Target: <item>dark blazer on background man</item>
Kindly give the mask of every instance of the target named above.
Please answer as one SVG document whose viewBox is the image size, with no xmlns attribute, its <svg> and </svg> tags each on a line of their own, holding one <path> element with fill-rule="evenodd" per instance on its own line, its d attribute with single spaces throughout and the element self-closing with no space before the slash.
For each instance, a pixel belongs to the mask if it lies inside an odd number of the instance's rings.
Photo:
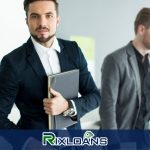
<svg viewBox="0 0 150 150">
<path fill-rule="evenodd" d="M 47 76 L 37 53 L 30 38 L 27 42 L 4 57 L 1 62 L 0 69 L 0 128 L 10 128 L 33 129 L 48 129 L 48 118 L 44 111 L 43 106 L 43 98 L 47 98 Z M 95 108 L 99 106 L 100 96 L 96 86 L 90 73 L 87 68 L 87 64 L 85 59 L 81 51 L 76 42 L 66 41 L 67 40 L 58 39 L 59 44 L 61 49 L 61 53 L 58 53 L 58 57 L 60 62 L 61 72 L 62 72 L 74 69 L 79 69 L 79 91 L 82 97 L 73 99 L 75 103 L 77 110 L 77 121 L 86 113 Z M 13 123 L 7 118 L 9 114 L 14 102 L 20 111 L 21 117 L 17 125 Z M 81 125 L 77 124 L 72 126 L 72 128 L 77 129 Z"/>
<path fill-rule="evenodd" d="M 136 57 L 135 54 L 134 49 L 132 46 L 131 41 L 129 44 L 122 48 L 108 55 L 105 59 L 102 68 L 101 89 L 101 96 L 102 100 L 101 103 L 100 112 L 102 127 L 104 129 L 134 129 L 136 124 L 137 118 L 140 110 L 141 100 L 141 84 L 140 79 L 139 70 Z"/>
</svg>

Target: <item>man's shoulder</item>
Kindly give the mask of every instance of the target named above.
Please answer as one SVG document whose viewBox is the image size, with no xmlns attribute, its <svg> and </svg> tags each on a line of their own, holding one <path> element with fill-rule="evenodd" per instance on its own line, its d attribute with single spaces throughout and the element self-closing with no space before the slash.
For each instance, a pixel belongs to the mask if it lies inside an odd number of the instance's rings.
<svg viewBox="0 0 150 150">
<path fill-rule="evenodd" d="M 57 38 L 58 42 L 65 43 L 72 43 L 70 44 L 75 43 L 77 42 L 73 41 L 60 38 Z"/>
<path fill-rule="evenodd" d="M 77 45 L 78 44 L 74 41 L 67 40 L 65 39 L 57 38 L 60 46 L 63 47 L 70 47 L 68 46 L 72 47 L 76 47 Z"/>
<path fill-rule="evenodd" d="M 112 58 L 117 61 L 119 61 L 127 58 L 129 50 L 130 52 L 131 50 L 131 43 L 128 43 L 128 44 L 114 51 L 106 56 L 108 58 Z"/>
<path fill-rule="evenodd" d="M 67 55 L 71 57 L 76 57 L 74 56 L 78 57 L 81 53 L 81 50 L 78 45 L 75 41 L 66 40 L 62 39 L 58 39 L 59 44 L 62 51 L 62 52 L 67 53 Z"/>
<path fill-rule="evenodd" d="M 29 44 L 28 40 L 26 43 L 24 43 L 20 46 L 14 49 L 3 57 L 15 60 L 19 58 L 21 59 L 21 58 L 26 56 L 26 51 L 27 47 Z"/>
<path fill-rule="evenodd" d="M 25 44 L 22 45 L 16 48 L 6 55 L 7 56 L 11 57 L 19 54 L 23 52 L 22 51 L 26 50 L 25 49 Z"/>
<path fill-rule="evenodd" d="M 1 62 L 8 62 L 12 64 L 13 65 L 19 66 L 25 63 L 23 62 L 26 62 L 27 52 L 27 50 L 26 52 L 27 48 L 28 42 L 25 43 L 11 51 L 11 52 L 7 54 L 2 58 Z"/>
</svg>

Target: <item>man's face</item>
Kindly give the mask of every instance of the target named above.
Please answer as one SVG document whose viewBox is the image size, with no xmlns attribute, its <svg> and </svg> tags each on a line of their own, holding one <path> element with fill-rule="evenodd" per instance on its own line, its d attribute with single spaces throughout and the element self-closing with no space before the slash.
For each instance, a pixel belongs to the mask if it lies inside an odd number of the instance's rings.
<svg viewBox="0 0 150 150">
<path fill-rule="evenodd" d="M 40 43 L 44 43 L 48 42 L 51 38 L 53 38 L 56 32 L 57 27 L 59 22 L 59 18 L 56 11 L 54 2 L 50 1 L 38 1 L 34 2 L 29 5 L 29 9 L 27 15 L 27 23 L 29 30 L 30 34 L 34 37 L 34 39 Z"/>
<path fill-rule="evenodd" d="M 143 45 L 144 45 L 146 49 L 150 50 L 150 27 L 146 29 L 145 30 L 145 31 L 143 35 Z"/>
</svg>

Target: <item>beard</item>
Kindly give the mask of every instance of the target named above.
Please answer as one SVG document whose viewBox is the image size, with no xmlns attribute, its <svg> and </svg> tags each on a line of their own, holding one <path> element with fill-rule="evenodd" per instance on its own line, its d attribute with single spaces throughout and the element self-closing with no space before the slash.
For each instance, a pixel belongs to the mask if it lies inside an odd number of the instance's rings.
<svg viewBox="0 0 150 150">
<path fill-rule="evenodd" d="M 47 42 L 55 36 L 55 33 L 51 35 L 50 35 L 46 38 L 42 36 L 40 37 L 39 37 L 36 35 L 34 35 L 30 33 L 31 35 L 37 42 L 42 43 L 46 43 Z"/>
<path fill-rule="evenodd" d="M 147 30 L 143 36 L 143 38 L 142 42 L 144 46 L 147 50 L 150 50 L 150 34 Z"/>
</svg>

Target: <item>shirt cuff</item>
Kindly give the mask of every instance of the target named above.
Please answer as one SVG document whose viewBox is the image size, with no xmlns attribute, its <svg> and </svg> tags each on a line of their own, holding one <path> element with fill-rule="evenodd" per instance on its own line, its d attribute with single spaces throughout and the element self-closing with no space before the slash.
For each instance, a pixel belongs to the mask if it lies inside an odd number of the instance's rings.
<svg viewBox="0 0 150 150">
<path fill-rule="evenodd" d="M 72 104 L 74 110 L 74 114 L 71 116 L 73 117 L 77 115 L 77 110 L 75 104 L 73 100 L 70 100 L 70 101 Z"/>
</svg>

